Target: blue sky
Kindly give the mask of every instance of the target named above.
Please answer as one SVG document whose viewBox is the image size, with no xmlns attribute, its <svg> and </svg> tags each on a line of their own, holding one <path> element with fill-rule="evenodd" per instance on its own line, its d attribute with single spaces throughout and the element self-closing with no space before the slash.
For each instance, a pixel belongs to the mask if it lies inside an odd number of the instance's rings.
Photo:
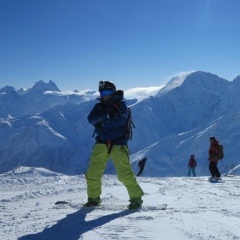
<svg viewBox="0 0 240 240">
<path fill-rule="evenodd" d="M 18 89 L 22 87 L 29 88 L 37 81 L 42 80 L 46 82 L 53 80 L 62 91 L 91 89 L 96 90 L 99 80 L 111 80 L 116 84 L 118 89 L 126 90 L 131 88 L 160 86 L 167 83 L 172 77 L 181 72 L 198 70 L 210 72 L 231 81 L 235 77 L 240 74 L 239 58 L 240 54 L 240 0 L 97 0 L 0 0 L 0 88 L 9 85 Z"/>
</svg>

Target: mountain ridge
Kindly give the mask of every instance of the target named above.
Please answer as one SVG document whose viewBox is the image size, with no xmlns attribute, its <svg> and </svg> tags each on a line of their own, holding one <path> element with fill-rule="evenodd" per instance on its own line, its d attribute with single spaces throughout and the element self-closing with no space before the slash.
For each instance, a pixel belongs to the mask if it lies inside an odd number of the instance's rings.
<svg viewBox="0 0 240 240">
<path fill-rule="evenodd" d="M 186 163 L 193 152 L 199 161 L 199 170 L 204 167 L 207 159 L 208 140 L 210 135 L 215 135 L 220 142 L 224 144 L 226 151 L 223 168 L 240 163 L 236 158 L 239 150 L 234 150 L 231 144 L 233 140 L 239 146 L 240 135 L 235 129 L 239 129 L 240 115 L 240 108 L 238 92 L 239 86 L 239 78 L 232 82 L 228 81 L 213 74 L 199 71 L 187 74 L 182 79 L 176 78 L 171 80 L 170 87 L 160 91 L 154 96 L 135 103 L 131 106 L 135 128 L 133 134 L 133 141 L 128 142 L 131 154 L 130 159 L 133 167 L 137 169 L 137 161 L 146 155 L 148 159 L 143 176 L 181 176 L 186 174 Z M 50 170 L 66 174 L 81 174 L 86 171 L 92 146 L 94 142 L 92 135 L 94 129 L 87 121 L 87 116 L 93 106 L 96 102 L 95 95 L 86 100 L 81 97 L 70 101 L 57 96 L 56 104 L 43 111 L 28 115 L 12 117 L 5 107 L 5 117 L 0 117 L 0 126 L 2 130 L 0 145 L 0 174 L 20 165 L 44 167 Z M 111 160 L 107 166 L 106 173 L 114 174 L 115 170 Z M 42 103 L 45 107 L 50 105 L 44 103 L 51 99 L 43 98 Z M 39 142 L 34 140 L 36 135 Z M 21 149 L 16 153 L 14 149 Z M 21 139 L 25 139 L 23 145 Z M 229 135 L 232 138 L 230 142 Z"/>
</svg>

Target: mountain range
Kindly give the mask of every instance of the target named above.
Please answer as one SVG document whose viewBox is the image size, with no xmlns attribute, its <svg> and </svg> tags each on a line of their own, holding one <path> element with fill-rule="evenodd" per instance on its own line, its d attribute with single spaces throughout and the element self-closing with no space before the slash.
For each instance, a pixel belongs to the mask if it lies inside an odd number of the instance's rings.
<svg viewBox="0 0 240 240">
<path fill-rule="evenodd" d="M 208 159 L 209 137 L 213 135 L 223 144 L 225 153 L 223 161 L 219 164 L 221 172 L 227 172 L 235 166 L 240 164 L 238 157 L 240 152 L 240 134 L 238 130 L 240 126 L 240 97 L 238 92 L 240 88 L 240 75 L 230 82 L 211 73 L 198 71 L 172 78 L 156 95 L 140 101 L 133 99 L 126 100 L 132 111 L 133 121 L 136 128 L 133 131 L 133 140 L 129 142 L 130 154 L 130 160 L 134 170 L 137 171 L 137 162 L 146 155 L 147 161 L 143 176 L 185 176 L 187 172 L 187 164 L 191 154 L 195 154 L 198 164 L 197 170 L 198 174 L 208 171 L 207 165 Z M 85 173 L 94 141 L 92 134 L 94 130 L 87 120 L 87 115 L 97 100 L 98 92 L 87 90 L 80 93 L 76 91 L 71 93 L 62 93 L 53 81 L 46 82 L 40 81 L 34 84 L 32 88 L 16 90 L 14 87 L 6 86 L 0 89 L 0 174 L 20 166 L 41 167 L 57 172 L 72 175 Z M 105 173 L 115 174 L 115 168 L 110 160 Z"/>
</svg>

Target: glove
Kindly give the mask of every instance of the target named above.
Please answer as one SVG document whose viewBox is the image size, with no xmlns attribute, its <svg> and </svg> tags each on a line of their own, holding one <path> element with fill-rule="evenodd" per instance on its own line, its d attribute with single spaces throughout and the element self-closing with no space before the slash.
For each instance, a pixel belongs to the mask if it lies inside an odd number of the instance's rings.
<svg viewBox="0 0 240 240">
<path fill-rule="evenodd" d="M 115 116 L 116 116 L 118 109 L 116 109 L 113 105 L 109 110 L 109 117 L 110 119 L 114 117 Z"/>
<path fill-rule="evenodd" d="M 99 105 L 98 112 L 101 113 L 107 113 L 108 110 L 106 105 L 100 103 Z"/>
<path fill-rule="evenodd" d="M 99 123 L 93 126 L 96 128 L 98 128 L 102 127 L 102 123 Z"/>
</svg>

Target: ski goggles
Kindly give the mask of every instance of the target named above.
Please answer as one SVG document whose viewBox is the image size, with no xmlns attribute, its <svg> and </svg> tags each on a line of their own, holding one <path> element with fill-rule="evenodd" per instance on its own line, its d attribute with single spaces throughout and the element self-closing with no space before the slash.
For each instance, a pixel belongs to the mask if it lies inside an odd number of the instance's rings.
<svg viewBox="0 0 240 240">
<path fill-rule="evenodd" d="M 106 89 L 101 91 L 100 92 L 101 97 L 108 95 L 112 95 L 113 93 L 114 92 L 110 89 Z"/>
</svg>

